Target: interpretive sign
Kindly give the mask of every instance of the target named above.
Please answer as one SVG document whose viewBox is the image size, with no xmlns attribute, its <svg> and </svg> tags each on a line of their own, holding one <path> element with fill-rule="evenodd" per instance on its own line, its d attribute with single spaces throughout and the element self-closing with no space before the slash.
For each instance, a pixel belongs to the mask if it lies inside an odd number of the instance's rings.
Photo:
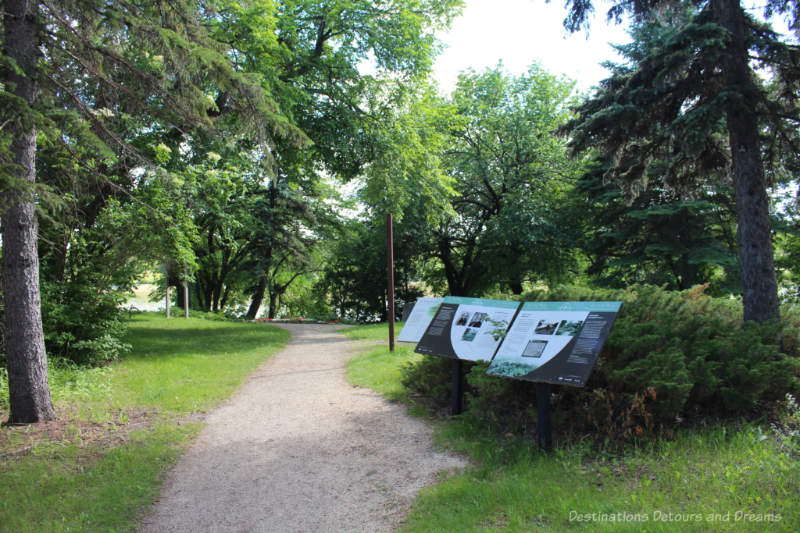
<svg viewBox="0 0 800 533">
<path fill-rule="evenodd" d="M 419 342 L 443 300 L 443 298 L 420 298 L 416 300 L 403 328 L 396 339 L 401 342 Z"/>
<path fill-rule="evenodd" d="M 520 305 L 519 302 L 448 296 L 444 298 L 436 313 L 415 349 L 417 353 L 436 355 L 449 358 L 473 361 L 484 360 L 489 362 L 499 346 Z"/>
<path fill-rule="evenodd" d="M 618 312 L 622 302 L 525 302 L 488 368 L 487 374 L 544 383 L 577 386 L 585 385 Z"/>
</svg>

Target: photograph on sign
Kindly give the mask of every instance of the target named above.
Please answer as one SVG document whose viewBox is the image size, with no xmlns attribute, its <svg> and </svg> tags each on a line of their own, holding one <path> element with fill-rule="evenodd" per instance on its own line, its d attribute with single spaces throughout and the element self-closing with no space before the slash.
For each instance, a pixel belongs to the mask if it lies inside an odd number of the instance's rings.
<svg viewBox="0 0 800 533">
<path fill-rule="evenodd" d="M 484 360 L 490 361 L 513 319 L 520 304 L 516 302 L 459 297 L 446 297 L 433 320 L 417 346 L 415 352 L 472 361 Z"/>
<path fill-rule="evenodd" d="M 411 312 L 397 338 L 398 342 L 419 342 L 419 341 L 431 322 L 444 298 L 419 298 L 415 303 Z"/>
<path fill-rule="evenodd" d="M 582 386 L 586 381 L 612 325 L 620 306 L 619 302 L 525 302 L 486 372 L 491 375 L 548 383 Z"/>
</svg>

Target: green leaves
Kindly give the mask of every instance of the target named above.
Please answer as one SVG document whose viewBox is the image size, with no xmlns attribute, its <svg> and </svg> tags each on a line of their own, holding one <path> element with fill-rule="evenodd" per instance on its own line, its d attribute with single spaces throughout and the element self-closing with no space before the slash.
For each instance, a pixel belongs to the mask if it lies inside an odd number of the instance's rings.
<svg viewBox="0 0 800 533">
<path fill-rule="evenodd" d="M 435 231 L 439 246 L 438 257 L 451 294 L 478 294 L 496 283 L 517 287 L 527 279 L 553 279 L 559 276 L 570 257 L 568 221 L 559 218 L 560 206 L 582 161 L 569 158 L 563 142 L 553 132 L 569 118 L 568 104 L 572 88 L 571 82 L 549 75 L 534 64 L 527 74 L 517 77 L 508 75 L 499 67 L 480 73 L 469 71 L 460 74 L 458 86 L 449 101 L 456 112 L 443 157 L 444 168 L 454 181 L 453 213 L 443 219 Z"/>
</svg>

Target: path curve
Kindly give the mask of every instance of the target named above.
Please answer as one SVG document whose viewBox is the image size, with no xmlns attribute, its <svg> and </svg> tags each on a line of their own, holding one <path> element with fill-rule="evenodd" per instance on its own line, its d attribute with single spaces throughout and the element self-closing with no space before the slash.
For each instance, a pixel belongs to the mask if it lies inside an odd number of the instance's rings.
<svg viewBox="0 0 800 533">
<path fill-rule="evenodd" d="M 140 527 L 140 533 L 201 532 L 329 532 L 333 533 L 392 531 L 403 520 L 418 489 L 435 482 L 442 471 L 464 467 L 464 459 L 432 448 L 431 430 L 425 422 L 407 415 L 403 406 L 387 402 L 377 393 L 348 384 L 345 378 L 346 361 L 360 345 L 338 333 L 333 325 L 285 324 L 293 337 L 286 347 L 263 364 L 225 404 L 208 415 L 205 427 L 168 477 L 158 502 Z"/>
</svg>

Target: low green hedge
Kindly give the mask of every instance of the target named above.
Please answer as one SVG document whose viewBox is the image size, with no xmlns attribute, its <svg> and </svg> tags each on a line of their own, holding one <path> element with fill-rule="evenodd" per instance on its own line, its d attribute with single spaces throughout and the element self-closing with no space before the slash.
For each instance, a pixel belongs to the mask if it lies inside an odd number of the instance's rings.
<svg viewBox="0 0 800 533">
<path fill-rule="evenodd" d="M 674 429 L 678 424 L 736 417 L 756 418 L 766 414 L 789 393 L 796 396 L 800 390 L 800 311 L 792 307 L 783 307 L 781 323 L 743 323 L 741 303 L 736 299 L 713 298 L 705 294 L 703 285 L 680 293 L 653 286 L 634 286 L 625 290 L 597 290 L 566 285 L 547 291 L 536 291 L 520 296 L 523 301 L 575 301 L 590 300 L 623 301 L 622 308 L 589 380 L 584 388 L 552 387 L 554 424 L 562 430 L 582 432 L 591 431 L 613 438 L 629 438 L 646 433 Z M 535 384 L 485 375 L 486 363 L 467 364 L 467 408 L 465 416 L 474 417 L 497 431 L 517 433 L 535 430 Z M 427 357 L 418 363 L 405 368 L 403 382 L 410 394 L 424 399 L 432 406 L 445 407 L 449 399 L 450 361 L 435 357 Z"/>
</svg>

